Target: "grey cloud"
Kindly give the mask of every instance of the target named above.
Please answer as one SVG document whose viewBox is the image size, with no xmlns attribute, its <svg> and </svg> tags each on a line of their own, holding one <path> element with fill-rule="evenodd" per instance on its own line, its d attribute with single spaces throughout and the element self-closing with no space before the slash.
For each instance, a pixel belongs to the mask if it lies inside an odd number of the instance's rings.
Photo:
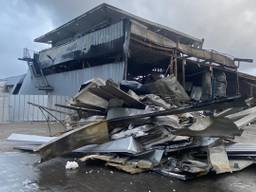
<svg viewBox="0 0 256 192">
<path fill-rule="evenodd" d="M 254 58 L 256 61 L 256 57 L 254 54 L 254 50 L 256 50 L 256 39 L 254 34 L 256 31 L 256 1 L 246 0 L 192 0 L 162 0 L 158 1 L 152 0 L 132 0 L 126 1 L 110 0 L 105 2 L 126 10 L 140 16 L 182 31 L 193 35 L 200 38 L 205 38 L 205 48 L 214 49 L 237 57 Z M 49 9 L 53 18 L 55 23 L 59 25 L 95 6 L 103 2 L 99 0 L 76 0 L 72 1 L 64 0 L 55 0 L 54 3 L 49 6 L 49 2 L 46 0 L 43 5 Z M 256 74 L 256 69 L 253 68 L 254 64 L 246 64 L 241 65 L 241 70 Z"/>
<path fill-rule="evenodd" d="M 1 59 L 0 70 L 0 78 L 21 74 L 26 72 L 27 66 L 25 62 L 18 61 L 17 58 L 22 56 L 22 51 L 24 47 L 30 48 L 34 50 L 38 50 L 46 46 L 41 45 L 33 43 L 32 39 L 37 36 L 41 34 L 46 32 L 52 28 L 51 22 L 48 18 L 44 16 L 46 14 L 41 8 L 36 5 L 31 5 L 17 1 L 12 0 L 7 2 L 0 1 L 0 5 L 2 9 L 0 13 L 0 27 L 0 55 Z M 40 24 L 40 20 L 44 22 Z"/>
<path fill-rule="evenodd" d="M 195 36 L 199 38 L 205 38 L 205 48 L 214 49 L 238 57 L 252 58 L 256 59 L 254 52 L 256 49 L 256 40 L 255 36 L 256 28 L 256 1 L 248 0 L 161 0 L 157 1 L 153 0 L 106 0 L 105 2 L 131 12 L 137 15 L 168 26 Z M 16 57 L 17 53 L 21 53 L 21 48 L 27 46 L 38 49 L 41 45 L 32 43 L 33 38 L 43 34 L 49 30 L 62 24 L 103 2 L 102 0 L 28 0 L 20 1 L 11 0 L 6 3 L 13 10 L 11 14 L 9 9 L 4 9 L 4 13 L 0 13 L 0 16 L 4 14 L 6 19 L 1 19 L 0 24 L 5 23 L 11 23 L 11 25 L 4 30 L 5 38 L 2 37 L 3 33 L 1 28 L 1 35 L 0 40 L 4 41 L 4 45 L 0 45 L 0 49 L 6 63 L 12 63 L 14 67 L 14 60 L 7 59 Z M 252 74 L 256 74 L 256 69 L 253 64 L 243 64 L 240 69 Z M 8 35 L 11 35 L 13 40 L 16 42 L 13 46 L 9 48 L 6 54 L 3 52 L 8 44 Z M 16 62 L 17 72 L 23 70 L 17 67 L 22 64 Z M 0 65 L 1 76 L 5 75 L 4 74 L 2 65 Z"/>
</svg>

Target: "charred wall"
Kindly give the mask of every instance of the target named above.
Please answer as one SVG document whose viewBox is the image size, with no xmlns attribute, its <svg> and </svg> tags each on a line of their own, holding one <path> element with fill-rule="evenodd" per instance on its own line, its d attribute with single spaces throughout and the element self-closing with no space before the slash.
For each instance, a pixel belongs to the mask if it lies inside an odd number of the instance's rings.
<svg viewBox="0 0 256 192">
<path fill-rule="evenodd" d="M 122 46 L 124 41 L 123 36 L 124 36 L 123 25 L 123 21 L 120 22 L 107 27 L 85 35 L 79 38 L 73 40 L 65 44 L 45 50 L 39 52 L 38 62 L 42 69 L 50 68 L 62 64 L 69 65 L 74 65 L 75 62 L 77 66 L 80 61 L 89 62 L 94 59 L 98 57 L 105 59 L 108 57 L 112 57 L 119 54 L 122 50 Z M 99 64 L 104 64 L 103 60 Z M 104 62 L 108 63 L 109 61 Z"/>
</svg>

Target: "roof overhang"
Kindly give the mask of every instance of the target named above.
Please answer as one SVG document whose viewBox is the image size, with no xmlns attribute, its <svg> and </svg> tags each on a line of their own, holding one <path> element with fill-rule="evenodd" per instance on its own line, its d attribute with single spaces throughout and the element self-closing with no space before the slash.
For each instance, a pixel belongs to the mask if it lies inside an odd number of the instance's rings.
<svg viewBox="0 0 256 192">
<path fill-rule="evenodd" d="M 202 40 L 192 36 L 165 26 L 155 23 L 132 14 L 107 4 L 103 3 L 89 11 L 80 16 L 57 28 L 39 37 L 34 40 L 36 42 L 46 43 L 50 44 L 52 43 L 61 41 L 65 39 L 71 38 L 78 34 L 88 33 L 99 28 L 110 24 L 115 23 L 123 19 L 131 19 L 141 23 L 147 27 L 151 30 L 167 37 L 175 41 L 180 42 L 186 44 L 191 44 L 200 45 L 204 42 Z"/>
</svg>

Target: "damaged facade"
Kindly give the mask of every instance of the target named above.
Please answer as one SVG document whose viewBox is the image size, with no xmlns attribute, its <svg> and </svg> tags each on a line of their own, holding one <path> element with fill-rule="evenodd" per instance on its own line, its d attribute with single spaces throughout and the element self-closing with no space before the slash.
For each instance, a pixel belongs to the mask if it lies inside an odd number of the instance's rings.
<svg viewBox="0 0 256 192">
<path fill-rule="evenodd" d="M 53 47 L 34 54 L 33 58 L 25 57 L 21 59 L 28 61 L 31 73 L 26 76 L 20 89 L 20 94 L 59 94 L 72 96 L 66 104 L 56 104 L 59 108 L 71 110 L 66 121 L 58 121 L 66 128 L 66 132 L 54 137 L 46 137 L 17 134 L 11 135 L 8 140 L 25 142 L 25 144 L 15 148 L 39 153 L 43 162 L 59 156 L 70 154 L 78 154 L 84 157 L 79 158 L 79 163 L 95 159 L 103 161 L 106 165 L 132 174 L 151 171 L 184 180 L 194 178 L 214 172 L 218 174 L 239 171 L 255 163 L 256 144 L 248 140 L 244 134 L 244 128 L 256 121 L 254 91 L 255 77 L 237 72 L 240 62 L 251 62 L 246 59 L 232 58 L 220 53 L 203 49 L 203 40 L 198 39 L 137 17 L 109 5 L 103 4 L 49 33 L 36 39 L 37 42 L 48 43 Z M 48 107 L 30 103 L 31 105 L 46 109 L 48 113 L 55 110 Z M 239 138 L 247 139 L 247 143 L 239 142 Z M 75 163 L 74 168 L 80 167 Z"/>
<path fill-rule="evenodd" d="M 184 95 L 185 91 L 173 75 L 138 87 L 133 80 L 118 84 L 111 80 L 93 79 L 84 84 L 79 92 L 73 96 L 66 105 L 57 105 L 63 108 L 73 109 L 72 117 L 66 121 L 66 132 L 59 134 L 54 137 L 46 137 L 33 135 L 15 134 L 10 135 L 8 140 L 18 142 L 15 148 L 40 154 L 41 158 L 41 163 L 63 155 L 79 156 L 79 165 L 86 161 L 98 160 L 103 161 L 105 165 L 132 174 L 151 171 L 167 176 L 183 180 L 190 179 L 212 173 L 230 173 L 242 170 L 255 163 L 256 144 L 248 138 L 244 131 L 250 124 L 255 122 L 256 118 L 255 112 L 256 104 L 249 99 L 245 100 L 239 96 L 222 98 L 196 103 Z M 168 96 L 176 98 L 181 93 L 182 99 L 174 100 Z M 79 167 L 78 162 L 73 162 L 74 169 Z M 67 162 L 66 169 L 70 169 L 70 162 Z M 238 141 L 242 138 L 245 142 Z"/>
<path fill-rule="evenodd" d="M 111 79 L 117 82 L 124 80 L 136 80 L 143 84 L 158 79 L 162 76 L 174 75 L 192 98 L 196 100 L 206 100 L 226 96 L 243 95 L 252 96 L 254 93 L 255 78 L 245 74 L 241 74 L 237 72 L 240 61 L 249 61 L 229 57 L 216 51 L 203 49 L 203 40 L 191 36 L 133 15 L 129 13 L 106 4 L 102 4 L 52 31 L 42 36 L 35 39 L 35 42 L 45 43 L 51 45 L 51 48 L 39 52 L 30 57 L 28 51 L 25 51 L 22 60 L 27 61 L 30 70 L 24 80 L 19 92 L 19 94 L 40 94 L 63 95 L 70 96 L 76 93 L 79 89 L 81 84 L 93 78 Z"/>
</svg>

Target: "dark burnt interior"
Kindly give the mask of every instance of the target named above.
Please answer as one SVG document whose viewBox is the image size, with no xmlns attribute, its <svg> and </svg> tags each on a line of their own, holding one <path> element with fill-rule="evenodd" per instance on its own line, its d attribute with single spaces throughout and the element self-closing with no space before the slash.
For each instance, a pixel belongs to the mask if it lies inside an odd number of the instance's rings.
<svg viewBox="0 0 256 192">
<path fill-rule="evenodd" d="M 172 51 L 167 51 L 159 50 L 149 45 L 142 44 L 137 41 L 131 40 L 130 43 L 130 56 L 128 60 L 127 80 L 134 80 L 138 81 L 143 84 L 171 74 L 174 73 L 175 69 L 170 69 L 171 60 L 172 56 Z M 212 74 L 213 96 L 214 99 L 214 79 L 215 81 L 214 74 L 220 71 L 224 72 L 226 76 L 227 85 L 226 90 L 226 96 L 233 96 L 238 94 L 239 88 L 237 83 L 237 74 L 235 70 L 228 70 L 223 67 L 213 65 L 209 62 L 202 62 L 196 58 L 192 58 L 185 56 L 181 53 L 176 53 L 177 71 L 176 77 L 180 84 L 185 87 L 188 82 L 192 83 L 194 87 L 195 86 L 202 87 L 202 75 L 209 70 Z M 190 91 L 187 92 L 190 94 Z"/>
</svg>

